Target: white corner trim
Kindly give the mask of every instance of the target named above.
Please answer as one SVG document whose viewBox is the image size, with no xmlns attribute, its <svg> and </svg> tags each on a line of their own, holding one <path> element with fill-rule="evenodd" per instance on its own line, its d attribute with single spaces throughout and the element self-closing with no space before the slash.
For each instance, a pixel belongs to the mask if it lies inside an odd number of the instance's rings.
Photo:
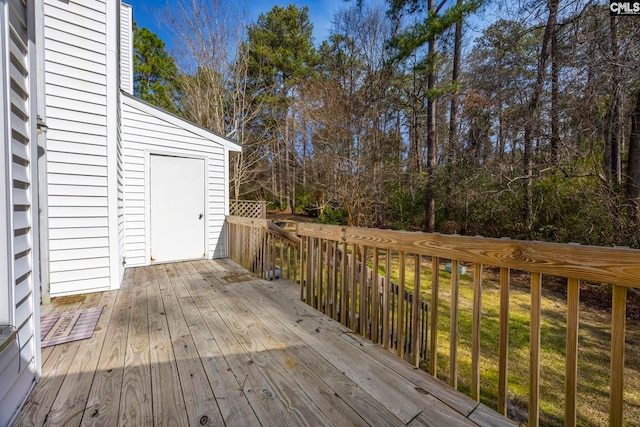
<svg viewBox="0 0 640 427">
<path fill-rule="evenodd" d="M 13 220 L 11 208 L 12 204 L 11 197 L 11 185 L 12 181 L 11 170 L 11 143 L 10 114 L 11 109 L 9 97 L 10 92 L 9 65 L 9 2 L 0 2 L 0 105 L 0 129 L 3 141 L 7 141 L 0 148 L 0 232 L 0 323 L 13 324 L 13 287 L 11 286 L 13 274 L 12 240 Z"/>
<path fill-rule="evenodd" d="M 120 263 L 118 237 L 118 192 L 117 169 L 118 155 L 117 157 L 119 125 L 118 118 L 121 113 L 121 109 L 119 101 L 120 91 L 120 67 L 118 55 L 119 48 L 118 43 L 118 37 L 120 17 L 118 1 L 106 1 L 106 32 L 105 36 L 107 77 L 106 83 L 107 129 L 107 146 L 108 224 L 110 289 L 119 289 L 121 285 L 119 271 Z"/>
</svg>

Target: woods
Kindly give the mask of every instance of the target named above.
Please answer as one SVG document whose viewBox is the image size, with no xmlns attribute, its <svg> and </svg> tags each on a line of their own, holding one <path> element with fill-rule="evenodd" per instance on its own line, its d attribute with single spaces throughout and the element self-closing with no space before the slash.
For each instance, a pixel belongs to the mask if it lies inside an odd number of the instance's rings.
<svg viewBox="0 0 640 427">
<path fill-rule="evenodd" d="M 167 14 L 170 27 L 183 42 L 172 53 L 177 72 L 158 80 L 143 76 L 146 48 L 152 43 L 144 29 L 136 29 L 136 91 L 146 99 L 236 141 L 245 149 L 233 162 L 232 198 L 267 199 L 273 208 L 317 212 L 323 222 L 352 225 L 590 244 L 640 247 L 640 37 L 638 16 L 610 16 L 607 3 L 585 0 L 551 0 L 513 4 L 500 1 L 390 0 L 385 4 L 347 1 L 333 16 L 334 26 L 326 40 L 314 40 L 307 8 L 277 6 L 248 23 L 243 12 L 220 2 L 177 0 L 181 13 Z M 158 81 L 162 88 L 148 88 L 146 81 Z"/>
</svg>

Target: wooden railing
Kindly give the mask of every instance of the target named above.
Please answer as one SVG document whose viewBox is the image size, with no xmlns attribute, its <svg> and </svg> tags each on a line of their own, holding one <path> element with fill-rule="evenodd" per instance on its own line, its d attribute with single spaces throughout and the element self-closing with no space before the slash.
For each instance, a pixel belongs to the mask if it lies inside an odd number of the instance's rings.
<svg viewBox="0 0 640 427">
<path fill-rule="evenodd" d="M 229 257 L 257 275 L 266 279 L 273 279 L 283 277 L 296 282 L 298 278 L 299 255 L 300 239 L 295 235 L 275 225 L 271 221 L 263 219 L 257 219 L 229 216 L 227 222 L 229 229 Z"/>
<path fill-rule="evenodd" d="M 624 426 L 623 414 L 627 288 L 640 288 L 640 251 L 624 248 L 611 248 L 408 232 L 298 223 L 296 235 L 301 239 L 294 242 L 292 235 L 280 236 L 268 224 L 230 218 L 232 258 L 267 278 L 276 253 L 281 253 L 276 265 L 288 265 L 298 262 L 300 275 L 294 269 L 293 280 L 300 281 L 301 299 L 330 316 L 418 365 L 422 359 L 427 361 L 426 367 L 432 375 L 438 376 L 439 323 L 444 302 L 440 265 L 446 261 L 451 262 L 451 274 L 447 278 L 449 324 L 448 329 L 449 352 L 447 377 L 450 385 L 457 389 L 459 375 L 460 279 L 459 268 L 464 264 L 472 270 L 473 297 L 471 302 L 470 377 L 464 380 L 469 383 L 471 397 L 479 401 L 481 381 L 481 331 L 484 316 L 482 301 L 487 291 L 483 287 L 488 271 L 496 271 L 499 285 L 497 373 L 497 412 L 507 415 L 507 402 L 510 313 L 510 281 L 514 270 L 527 272 L 530 292 L 529 314 L 529 388 L 528 425 L 537 426 L 540 422 L 540 393 L 542 309 L 542 288 L 543 276 L 565 277 L 567 299 L 565 319 L 563 328 L 566 332 L 565 356 L 564 425 L 577 425 L 579 307 L 581 286 L 596 286 L 593 282 L 610 284 L 612 288 L 610 360 L 609 371 L 609 423 L 613 426 Z M 293 258 L 284 256 L 287 247 L 295 247 Z M 421 291 L 428 296 L 428 305 L 420 297 Z M 428 311 L 429 327 L 422 319 Z M 429 280 L 423 279 L 430 269 Z"/>
<path fill-rule="evenodd" d="M 266 201 L 259 201 L 237 200 L 230 200 L 230 215 L 249 218 L 262 219 L 266 219 Z"/>
<path fill-rule="evenodd" d="M 391 267 L 386 268 L 387 274 L 381 274 L 377 265 L 366 250 L 361 251 L 356 248 L 349 248 L 336 241 L 323 240 L 306 236 L 302 238 L 300 266 L 301 276 L 301 299 L 313 307 L 374 342 L 381 344 L 387 349 L 394 349 L 400 357 L 406 356 L 417 365 L 427 357 L 428 317 L 429 304 L 416 294 L 393 282 L 390 275 Z"/>
</svg>

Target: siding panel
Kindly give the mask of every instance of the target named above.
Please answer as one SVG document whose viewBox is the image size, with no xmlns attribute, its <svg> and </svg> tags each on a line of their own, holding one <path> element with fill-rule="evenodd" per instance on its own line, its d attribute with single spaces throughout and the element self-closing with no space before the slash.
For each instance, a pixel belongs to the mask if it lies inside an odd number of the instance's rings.
<svg viewBox="0 0 640 427">
<path fill-rule="evenodd" d="M 109 269 L 109 232 L 108 183 L 109 165 L 107 157 L 110 137 L 106 106 L 108 95 L 107 32 L 113 30 L 107 28 L 107 8 L 105 2 L 95 0 L 84 2 L 45 0 L 45 77 L 46 81 L 48 138 L 49 226 L 51 296 L 95 290 L 110 286 Z"/>
</svg>

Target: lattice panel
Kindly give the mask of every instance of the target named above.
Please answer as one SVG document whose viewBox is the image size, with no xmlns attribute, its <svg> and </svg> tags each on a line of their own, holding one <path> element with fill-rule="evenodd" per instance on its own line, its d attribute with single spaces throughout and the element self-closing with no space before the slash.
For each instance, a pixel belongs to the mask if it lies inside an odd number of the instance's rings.
<svg viewBox="0 0 640 427">
<path fill-rule="evenodd" d="M 246 217 L 251 218 L 262 219 L 266 218 L 266 203 L 262 201 L 252 201 L 232 200 L 230 203 L 230 215 L 235 216 Z"/>
</svg>

